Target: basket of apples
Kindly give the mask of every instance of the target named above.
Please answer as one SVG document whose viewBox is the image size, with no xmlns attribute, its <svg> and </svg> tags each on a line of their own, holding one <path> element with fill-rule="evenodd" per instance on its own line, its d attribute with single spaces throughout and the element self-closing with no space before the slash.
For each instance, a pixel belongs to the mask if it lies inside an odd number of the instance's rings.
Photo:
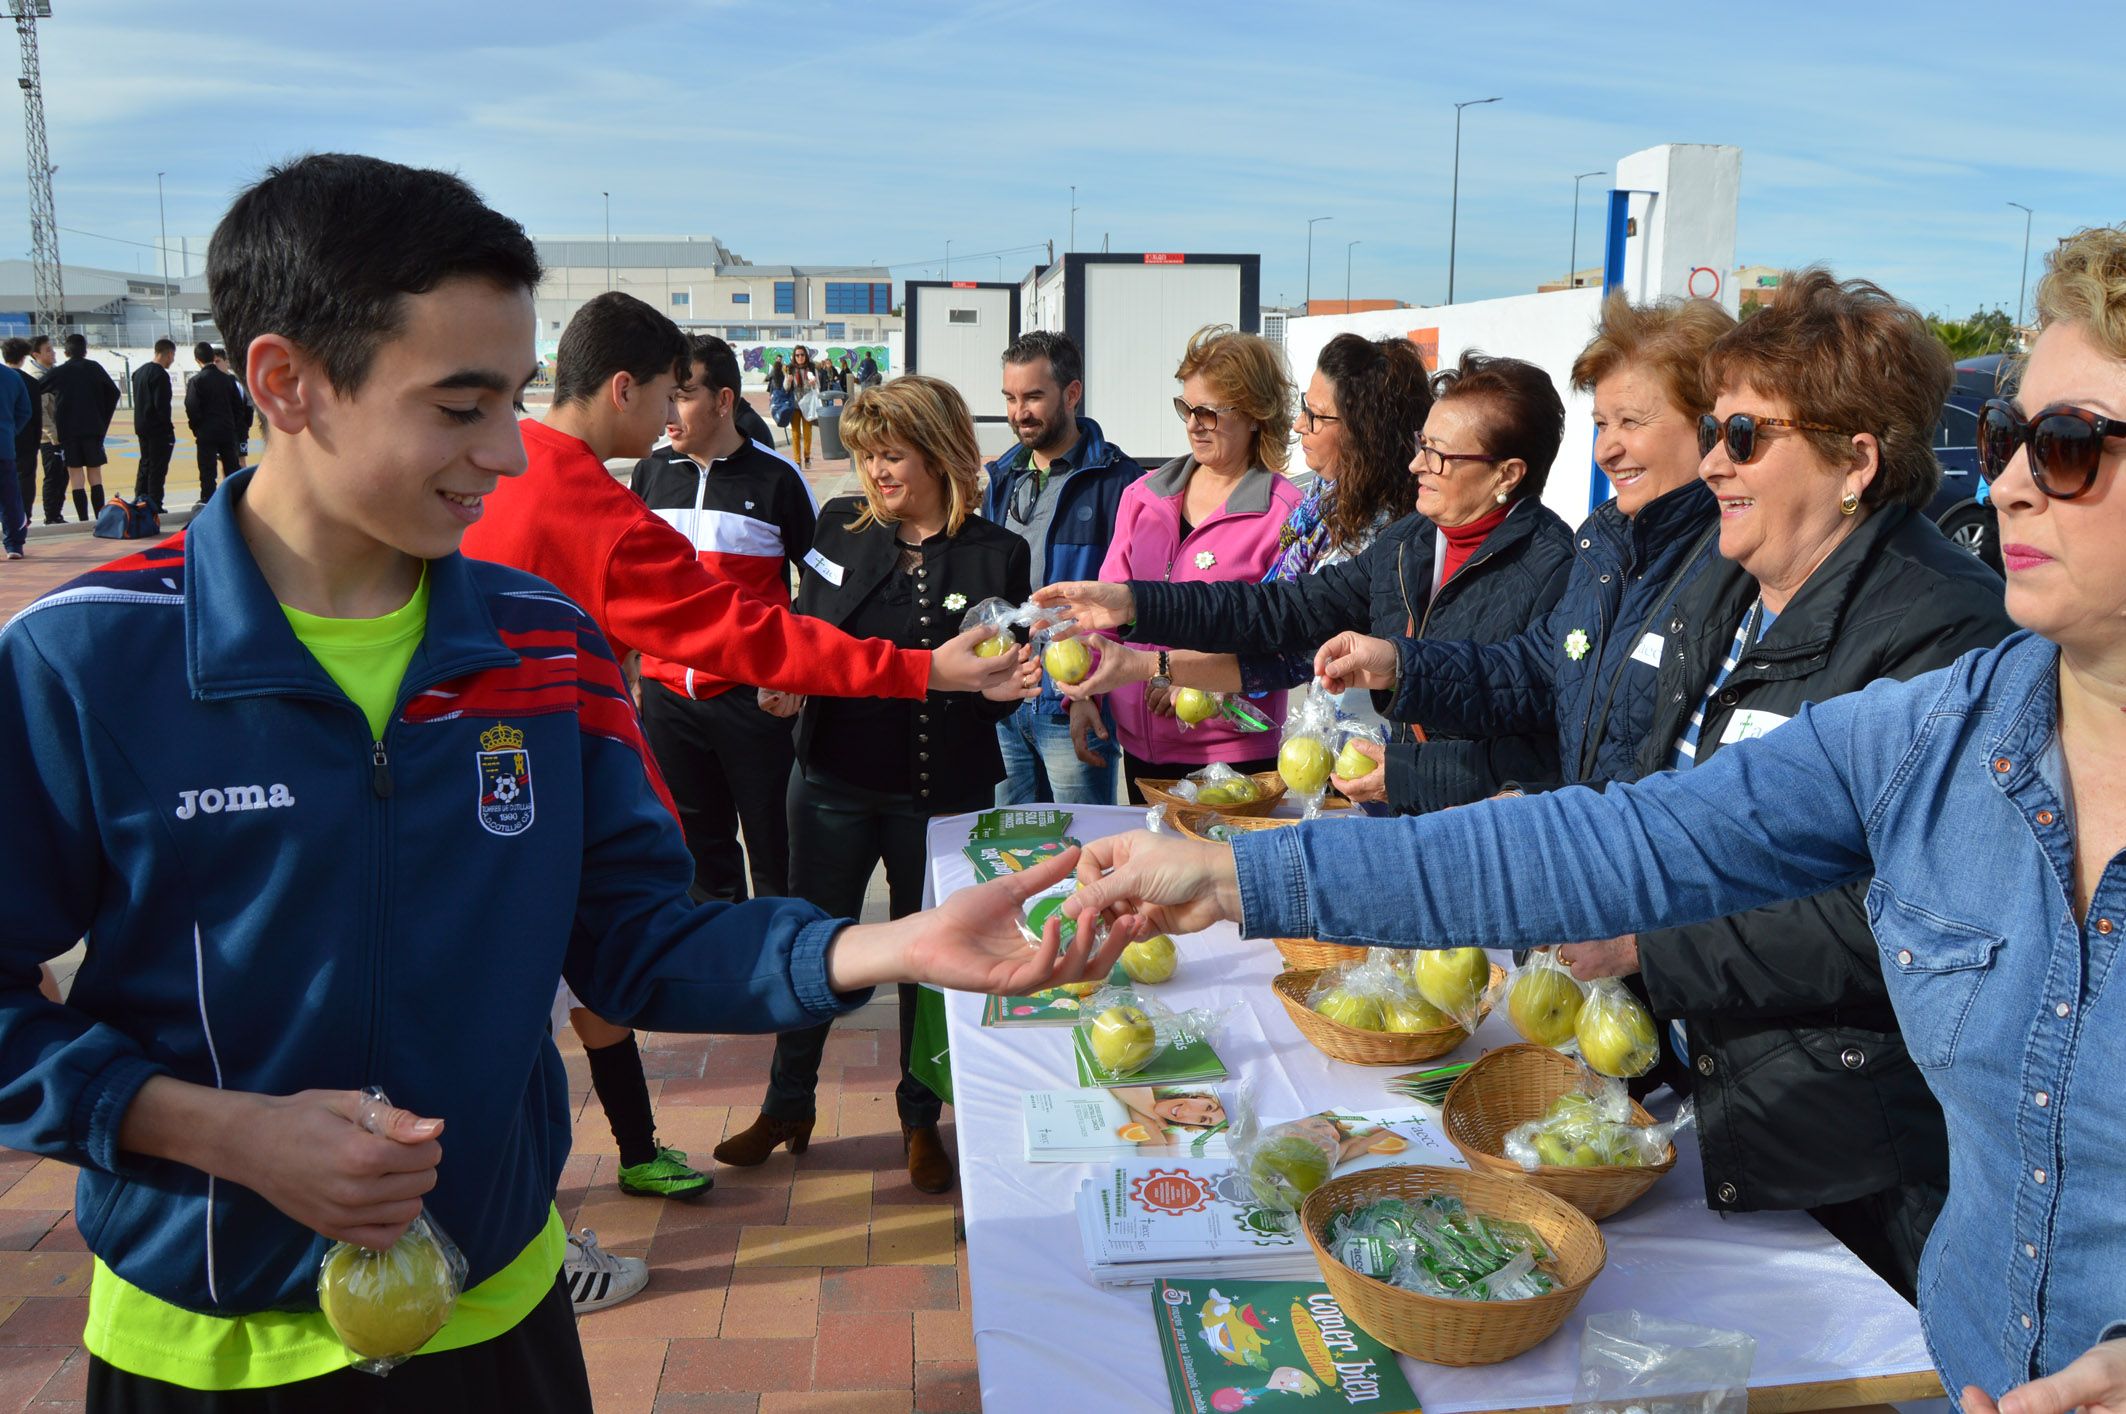
<svg viewBox="0 0 2126 1414">
<path fill-rule="evenodd" d="M 1440 1057 L 1460 1045 L 1489 1010 L 1490 1001 L 1505 974 L 1472 948 L 1484 970 L 1481 979 L 1464 978 L 1465 985 L 1440 992 L 1437 1002 L 1422 988 L 1408 956 L 1389 949 L 1371 950 L 1363 961 L 1329 968 L 1286 971 L 1272 985 L 1303 1036 L 1318 1049 L 1336 1059 L 1360 1065 L 1406 1065 Z"/>
<path fill-rule="evenodd" d="M 1656 1125 L 1653 1116 L 1629 1098 L 1621 1080 L 1596 1074 L 1574 1059 L 1541 1044 L 1515 1044 L 1487 1052 L 1453 1083 L 1442 1106 L 1442 1122 L 1447 1136 L 1475 1170 L 1527 1181 L 1598 1220 L 1618 1213 L 1645 1194 L 1676 1162 L 1672 1125 Z"/>
</svg>

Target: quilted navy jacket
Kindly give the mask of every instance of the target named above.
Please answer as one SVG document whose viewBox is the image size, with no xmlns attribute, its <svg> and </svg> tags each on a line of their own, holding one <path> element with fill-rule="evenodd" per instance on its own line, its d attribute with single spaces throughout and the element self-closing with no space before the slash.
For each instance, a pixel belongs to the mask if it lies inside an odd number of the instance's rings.
<svg viewBox="0 0 2126 1414">
<path fill-rule="evenodd" d="M 1501 644 L 1408 637 L 1397 639 L 1401 679 L 1381 710 L 1390 720 L 1422 722 L 1428 732 L 1476 738 L 1555 731 L 1563 783 L 1633 780 L 1639 747 L 1649 723 L 1664 641 L 1658 625 L 1647 628 L 1655 610 L 1666 606 L 1717 554 L 1717 503 L 1703 483 L 1694 481 L 1651 502 L 1630 519 L 1608 502 L 1592 512 L 1573 535 L 1575 555 L 1565 590 L 1547 617 Z"/>
</svg>

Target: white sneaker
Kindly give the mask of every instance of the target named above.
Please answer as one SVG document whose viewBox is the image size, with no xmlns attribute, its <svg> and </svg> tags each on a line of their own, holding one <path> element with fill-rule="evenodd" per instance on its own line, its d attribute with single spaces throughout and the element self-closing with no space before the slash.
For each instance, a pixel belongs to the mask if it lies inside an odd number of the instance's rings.
<svg viewBox="0 0 2126 1414">
<path fill-rule="evenodd" d="M 574 1312 L 578 1316 L 624 1302 L 643 1290 L 649 1280 L 649 1268 L 643 1259 L 610 1254 L 601 1248 L 593 1231 L 585 1229 L 567 1239 L 568 1247 L 564 1270 Z"/>
</svg>

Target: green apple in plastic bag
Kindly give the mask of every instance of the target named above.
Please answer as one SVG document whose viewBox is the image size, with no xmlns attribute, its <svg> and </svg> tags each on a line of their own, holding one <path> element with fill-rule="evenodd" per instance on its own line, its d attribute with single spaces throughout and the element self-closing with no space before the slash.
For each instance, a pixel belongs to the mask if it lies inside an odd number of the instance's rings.
<svg viewBox="0 0 2126 1414">
<path fill-rule="evenodd" d="M 1334 1160 L 1318 1141 L 1300 1134 L 1286 1133 L 1268 1138 L 1254 1149 L 1248 1160 L 1247 1177 L 1254 1195 L 1261 1207 L 1281 1212 L 1297 1211 L 1304 1199 L 1329 1178 Z"/>
<path fill-rule="evenodd" d="M 1453 1018 L 1420 997 L 1390 998 L 1382 1004 L 1382 1030 L 1393 1033 L 1418 1033 L 1442 1029 L 1456 1024 Z"/>
<path fill-rule="evenodd" d="M 1075 638 L 1055 641 L 1048 646 L 1043 655 L 1043 664 L 1050 677 L 1060 683 L 1073 685 L 1082 681 L 1090 674 L 1092 667 L 1092 654 L 1083 641 Z"/>
<path fill-rule="evenodd" d="M 1474 1012 L 1490 981 L 1490 961 L 1482 948 L 1465 948 L 1422 951 L 1416 959 L 1414 970 L 1418 990 L 1425 1000 L 1451 1016 L 1467 1016 Z"/>
<path fill-rule="evenodd" d="M 1555 1048 L 1572 1039 L 1586 993 L 1564 968 L 1552 965 L 1532 965 L 1521 970 L 1512 983 L 1506 1005 L 1509 1019 L 1524 1040 Z"/>
<path fill-rule="evenodd" d="M 1127 945 L 1118 960 L 1125 973 L 1135 982 L 1141 984 L 1157 984 L 1170 980 L 1177 969 L 1177 952 L 1171 937 L 1161 934 Z"/>
<path fill-rule="evenodd" d="M 1369 775 L 1376 769 L 1377 763 L 1357 747 L 1355 740 L 1346 743 L 1335 759 L 1333 773 L 1339 780 L 1354 781 Z"/>
<path fill-rule="evenodd" d="M 1337 988 L 1322 996 L 1314 1004 L 1314 1010 L 1319 1014 L 1344 1026 L 1359 1030 L 1378 1031 L 1385 1029 L 1382 1003 L 1374 997 Z"/>
<path fill-rule="evenodd" d="M 1157 1037 L 1154 1025 L 1142 1008 L 1130 1005 L 1120 1005 L 1107 1008 L 1095 1017 L 1088 1030 L 1087 1043 L 1095 1059 L 1112 1075 L 1129 1075 L 1142 1068 L 1152 1059 L 1157 1049 Z"/>
<path fill-rule="evenodd" d="M 1598 983 L 1592 996 L 1577 1014 L 1574 1031 L 1583 1060 L 1598 1073 L 1619 1078 L 1636 1077 L 1651 1069 L 1660 1056 L 1654 1018 L 1631 993 L 1615 982 Z"/>
<path fill-rule="evenodd" d="M 1300 736 L 1287 739 L 1280 748 L 1277 759 L 1278 773 L 1290 791 L 1301 797 L 1317 795 L 1326 787 L 1332 763 L 1330 751 L 1318 737 Z"/>
<path fill-rule="evenodd" d="M 1219 709 L 1216 699 L 1209 693 L 1197 688 L 1185 687 L 1174 690 L 1170 703 L 1177 719 L 1184 724 L 1196 725 L 1216 715 Z"/>
</svg>

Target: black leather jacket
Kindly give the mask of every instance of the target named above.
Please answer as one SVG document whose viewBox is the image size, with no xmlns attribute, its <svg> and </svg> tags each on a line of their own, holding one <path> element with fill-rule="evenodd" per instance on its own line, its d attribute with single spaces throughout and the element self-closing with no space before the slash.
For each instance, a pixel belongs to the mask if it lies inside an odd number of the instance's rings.
<svg viewBox="0 0 2126 1414">
<path fill-rule="evenodd" d="M 1704 923 L 1640 934 L 1641 979 L 1660 1019 L 1683 1018 L 1691 1069 L 1687 1076 L 1664 1043 L 1671 1083 L 1695 1095 L 1709 1206 L 1737 1210 L 1816 1207 L 1904 1185 L 1947 1183 L 1947 1146 L 1942 1112 L 1912 1061 L 1889 1006 L 1864 905 L 1864 881 L 1849 887 Z M 1759 591 L 1756 582 L 1733 561 L 1714 559 L 1667 612 L 1653 718 L 1637 760 L 1639 775 L 1669 768 L 1677 739 L 1702 702 L 1706 708 L 1696 759 L 1772 727 L 1810 704 L 1859 690 L 1878 678 L 1906 679 L 1947 665 L 1967 651 L 1996 644 L 2012 631 L 1997 575 L 1946 539 L 1927 517 L 1895 505 L 1873 512 L 1815 573 L 1741 660 L 1709 703 L 1705 692 Z"/>
</svg>

